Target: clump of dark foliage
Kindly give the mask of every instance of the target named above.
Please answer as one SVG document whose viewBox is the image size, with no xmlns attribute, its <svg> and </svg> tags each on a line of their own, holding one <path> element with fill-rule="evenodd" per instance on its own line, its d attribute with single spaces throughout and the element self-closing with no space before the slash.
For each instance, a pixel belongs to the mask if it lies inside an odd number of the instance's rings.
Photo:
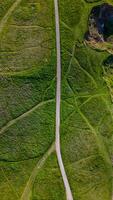
<svg viewBox="0 0 113 200">
<path fill-rule="evenodd" d="M 105 60 L 104 60 L 103 64 L 105 67 L 109 67 L 113 68 L 113 55 L 111 55 Z"/>
<path fill-rule="evenodd" d="M 89 21 L 88 25 L 89 29 L 86 35 L 86 39 L 89 41 L 94 40 L 98 42 L 108 42 L 113 43 L 113 6 L 109 4 L 105 3 L 100 5 L 99 5 L 95 7 L 92 9 L 89 17 Z"/>
</svg>

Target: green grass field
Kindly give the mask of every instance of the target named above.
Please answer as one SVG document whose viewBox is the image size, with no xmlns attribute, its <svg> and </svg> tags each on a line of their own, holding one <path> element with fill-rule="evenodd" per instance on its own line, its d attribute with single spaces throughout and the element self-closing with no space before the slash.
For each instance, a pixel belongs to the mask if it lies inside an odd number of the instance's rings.
<svg viewBox="0 0 113 200">
<path fill-rule="evenodd" d="M 15 10 L 11 13 L 7 23 L 4 24 L 0 39 L 0 107 L 1 105 L 0 135 L 0 199 L 5 200 L 13 200 L 17 199 L 24 200 L 66 200 L 65 191 L 56 156 L 55 149 L 51 150 L 51 146 L 55 140 L 55 110 L 56 58 L 55 35 L 54 8 L 54 2 L 51 0 L 22 0 Z M 112 177 L 113 173 L 112 169 L 113 151 L 113 106 L 112 102 L 113 94 L 113 87 L 112 68 L 106 68 L 103 64 L 110 54 L 105 51 L 95 50 L 84 44 L 84 36 L 88 28 L 88 17 L 92 7 L 104 2 L 108 2 L 113 4 L 112 0 L 101 1 L 69 0 L 59 0 L 61 36 L 62 74 L 62 91 L 61 114 L 61 149 L 64 163 L 72 191 L 74 200 L 111 200 L 113 187 L 112 186 Z M 3 20 L 9 9 L 15 2 L 10 0 L 0 1 L 0 20 Z"/>
</svg>

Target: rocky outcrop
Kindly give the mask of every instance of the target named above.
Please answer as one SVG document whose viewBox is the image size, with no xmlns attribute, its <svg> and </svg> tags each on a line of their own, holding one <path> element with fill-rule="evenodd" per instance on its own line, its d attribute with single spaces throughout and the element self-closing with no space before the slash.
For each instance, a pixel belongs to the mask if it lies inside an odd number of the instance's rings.
<svg viewBox="0 0 113 200">
<path fill-rule="evenodd" d="M 87 43 L 91 45 L 92 47 L 104 50 L 107 50 L 113 53 L 113 6 L 109 4 L 105 3 L 104 4 L 94 7 L 91 11 L 89 18 L 88 27 L 89 29 L 87 33 L 86 34 L 85 38 Z"/>
</svg>

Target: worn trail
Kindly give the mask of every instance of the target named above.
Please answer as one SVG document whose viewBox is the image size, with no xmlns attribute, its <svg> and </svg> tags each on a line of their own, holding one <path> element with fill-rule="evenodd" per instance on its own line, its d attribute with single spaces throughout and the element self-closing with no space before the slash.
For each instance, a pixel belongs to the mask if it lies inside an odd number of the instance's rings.
<svg viewBox="0 0 113 200">
<path fill-rule="evenodd" d="M 73 200 L 73 198 L 72 194 L 68 180 L 64 166 L 61 153 L 60 142 L 60 112 L 61 96 L 61 55 L 60 51 L 61 53 L 60 42 L 60 32 L 59 17 L 58 0 L 54 0 L 55 14 L 56 33 L 56 40 L 57 56 L 57 77 L 56 94 L 56 149 L 57 157 L 59 165 L 63 180 L 66 192 L 66 196 L 67 200 Z"/>
<path fill-rule="evenodd" d="M 30 198 L 31 193 L 34 182 L 36 178 L 38 172 L 42 167 L 45 163 L 48 157 L 53 153 L 55 148 L 54 147 L 54 143 L 53 143 L 46 153 L 45 153 L 41 159 L 41 161 L 40 159 L 34 168 L 25 187 L 21 197 L 20 200 L 29 200 Z"/>
<path fill-rule="evenodd" d="M 7 22 L 11 15 L 17 7 L 21 2 L 23 0 L 16 0 L 8 10 L 4 17 L 2 19 L 0 23 L 0 34 L 1 34 Z"/>
<path fill-rule="evenodd" d="M 0 129 L 0 134 L 1 134 L 8 130 L 9 127 L 10 129 L 10 126 L 14 125 L 16 123 L 20 120 L 21 120 L 26 117 L 37 109 L 44 105 L 46 105 L 48 103 L 54 102 L 54 100 L 53 99 L 49 99 L 51 100 L 44 101 L 31 108 L 31 109 L 21 115 L 14 119 L 13 119 L 10 121 L 4 126 Z"/>
</svg>

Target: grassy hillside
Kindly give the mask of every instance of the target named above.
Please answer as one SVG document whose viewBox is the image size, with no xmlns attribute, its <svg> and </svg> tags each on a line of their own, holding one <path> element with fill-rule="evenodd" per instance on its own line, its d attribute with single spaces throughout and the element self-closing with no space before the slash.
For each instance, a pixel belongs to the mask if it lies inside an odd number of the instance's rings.
<svg viewBox="0 0 113 200">
<path fill-rule="evenodd" d="M 4 200 L 9 199 L 11 200 L 16 199 L 20 199 L 29 179 L 30 176 L 38 162 L 42 159 L 42 157 L 50 147 L 54 140 L 55 98 L 55 69 L 56 61 L 54 29 L 54 24 L 53 1 L 21 1 L 21 2 L 11 15 L 4 27 L 1 37 L 0 48 L 0 74 L 1 78 L 0 91 L 1 117 L 0 124 L 1 128 L 0 135 L 0 177 L 0 198 Z M 6 2 L 0 6 L 4 7 L 4 15 L 7 15 L 8 7 L 13 6 L 13 2 L 6 1 L 8 5 L 6 10 Z M 56 166 L 58 172 L 59 171 L 58 166 Z"/>
<path fill-rule="evenodd" d="M 72 2 L 72 5 L 68 6 L 68 11 L 73 20 L 76 15 L 75 25 L 69 18 L 65 11 L 67 5 L 70 1 L 64 1 L 64 6 L 62 2 L 60 6 L 62 19 L 61 26 L 62 39 L 61 42 L 62 46 L 63 74 L 63 80 L 62 87 L 63 92 L 62 99 L 73 106 L 73 112 L 66 118 L 62 118 L 62 149 L 63 157 L 73 192 L 74 199 L 89 200 L 110 200 L 112 193 L 112 164 L 111 160 L 112 156 L 112 135 L 113 125 L 112 105 L 108 89 L 104 79 L 105 73 L 102 63 L 108 57 L 108 53 L 93 50 L 84 44 L 84 35 L 87 30 L 88 16 L 92 7 L 97 4 L 93 4 L 84 3 L 82 0 L 78 2 L 77 0 Z M 62 115 L 66 111 L 62 102 Z M 67 27 L 65 24 L 66 21 Z"/>
<path fill-rule="evenodd" d="M 54 148 L 55 134 L 55 94 L 56 72 L 56 58 L 55 35 L 54 12 L 54 5 L 52 0 L 22 0 L 10 15 L 2 30 L 0 41 L 0 106 L 1 104 L 0 136 L 0 199 L 5 200 L 13 200 L 17 199 L 26 200 L 66 200 L 65 193 L 62 179 L 58 165 L 56 155 Z M 107 52 L 94 50 L 84 44 L 84 36 L 88 28 L 88 17 L 92 7 L 103 2 L 108 2 L 112 3 L 112 0 L 107 1 L 61 0 L 59 3 L 60 16 L 61 38 L 62 72 L 62 94 L 61 117 L 61 148 L 64 163 L 72 191 L 75 200 L 111 200 L 112 192 L 112 175 L 113 137 L 112 88 L 113 82 L 111 69 L 107 70 L 103 64 L 109 55 Z M 0 18 L 2 21 L 9 11 L 10 7 L 14 5 L 14 1 L 5 0 L 7 1 L 0 1 Z"/>
</svg>

